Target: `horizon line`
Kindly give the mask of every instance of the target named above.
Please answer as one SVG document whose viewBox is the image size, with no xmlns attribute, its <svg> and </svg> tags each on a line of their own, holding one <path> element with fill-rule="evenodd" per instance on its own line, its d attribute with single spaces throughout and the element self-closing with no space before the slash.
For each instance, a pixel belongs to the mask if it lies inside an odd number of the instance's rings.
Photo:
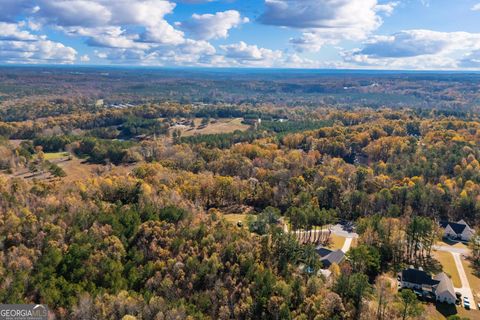
<svg viewBox="0 0 480 320">
<path fill-rule="evenodd" d="M 24 69 L 35 68 L 98 68 L 121 69 L 130 69 L 185 70 L 200 70 L 204 71 L 213 70 L 260 71 L 308 71 L 315 72 L 324 71 L 333 72 L 337 71 L 342 72 L 370 72 L 393 73 L 480 73 L 480 69 L 384 69 L 352 68 L 307 68 L 285 67 L 257 67 L 221 66 L 159 66 L 137 65 L 122 65 L 100 64 L 4 64 L 0 63 L 0 68 L 26 68 Z"/>
</svg>

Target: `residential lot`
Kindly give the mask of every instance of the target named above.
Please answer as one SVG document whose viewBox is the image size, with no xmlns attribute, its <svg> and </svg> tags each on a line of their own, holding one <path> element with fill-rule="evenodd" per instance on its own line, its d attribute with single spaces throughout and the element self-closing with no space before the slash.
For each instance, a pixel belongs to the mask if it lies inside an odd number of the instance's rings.
<svg viewBox="0 0 480 320">
<path fill-rule="evenodd" d="M 451 253 L 450 252 L 442 251 L 435 251 L 433 254 L 436 259 L 441 263 L 444 272 L 451 277 L 454 287 L 457 288 L 461 287 L 461 282 L 457 268 L 453 257 Z"/>
</svg>

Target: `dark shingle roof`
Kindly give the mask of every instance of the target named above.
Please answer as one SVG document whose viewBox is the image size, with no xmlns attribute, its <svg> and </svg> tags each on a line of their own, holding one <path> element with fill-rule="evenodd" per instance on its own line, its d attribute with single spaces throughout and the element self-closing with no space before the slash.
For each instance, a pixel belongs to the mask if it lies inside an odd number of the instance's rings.
<svg viewBox="0 0 480 320">
<path fill-rule="evenodd" d="M 316 250 L 317 254 L 321 257 L 323 258 L 324 257 L 330 254 L 331 252 L 332 254 L 332 250 L 327 249 L 329 248 L 322 247 L 318 247 Z"/>
<path fill-rule="evenodd" d="M 445 221 L 440 222 L 440 224 L 441 228 L 445 228 L 449 225 L 456 234 L 460 234 L 464 231 L 467 226 L 466 224 L 451 222 Z"/>
<path fill-rule="evenodd" d="M 402 281 L 404 281 L 415 284 L 420 285 L 428 285 L 432 286 L 437 284 L 440 282 L 435 280 L 428 274 L 425 271 L 411 268 L 402 271 Z"/>
</svg>

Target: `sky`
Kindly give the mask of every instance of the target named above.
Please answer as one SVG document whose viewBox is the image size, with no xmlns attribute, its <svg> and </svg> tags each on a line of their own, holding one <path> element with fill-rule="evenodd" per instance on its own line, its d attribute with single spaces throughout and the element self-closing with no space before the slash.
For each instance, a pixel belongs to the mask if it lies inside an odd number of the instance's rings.
<svg viewBox="0 0 480 320">
<path fill-rule="evenodd" d="M 312 68 L 422 70 L 480 70 L 480 0 L 236 0 L 0 0 L 0 64 L 132 65 L 180 67 L 185 66 L 201 67 Z"/>
</svg>

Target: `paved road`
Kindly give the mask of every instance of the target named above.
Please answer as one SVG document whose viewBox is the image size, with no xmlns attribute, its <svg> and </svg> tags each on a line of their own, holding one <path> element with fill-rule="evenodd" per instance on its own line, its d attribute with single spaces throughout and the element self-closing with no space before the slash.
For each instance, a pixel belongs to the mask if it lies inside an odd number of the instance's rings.
<svg viewBox="0 0 480 320">
<path fill-rule="evenodd" d="M 344 229 L 342 225 L 338 224 L 333 226 L 329 229 L 335 234 L 346 238 L 358 238 L 358 234 L 352 231 L 348 231 Z"/>
<path fill-rule="evenodd" d="M 451 246 L 440 246 L 434 245 L 433 248 L 434 250 L 450 252 L 451 253 L 465 254 L 469 254 L 469 249 L 463 248 L 458 248 Z"/>
<path fill-rule="evenodd" d="M 456 252 L 451 252 L 451 254 L 452 254 L 461 280 L 462 288 L 455 288 L 455 290 L 461 292 L 463 297 L 468 297 L 471 307 L 473 310 L 477 309 L 475 301 L 473 297 L 473 294 L 471 290 L 470 285 L 463 266 L 461 259 L 461 254 Z M 463 300 L 462 303 L 463 305 Z"/>
<path fill-rule="evenodd" d="M 353 238 L 349 237 L 345 239 L 345 241 L 341 250 L 345 253 L 347 253 L 350 248 L 350 247 L 352 243 Z"/>
</svg>

